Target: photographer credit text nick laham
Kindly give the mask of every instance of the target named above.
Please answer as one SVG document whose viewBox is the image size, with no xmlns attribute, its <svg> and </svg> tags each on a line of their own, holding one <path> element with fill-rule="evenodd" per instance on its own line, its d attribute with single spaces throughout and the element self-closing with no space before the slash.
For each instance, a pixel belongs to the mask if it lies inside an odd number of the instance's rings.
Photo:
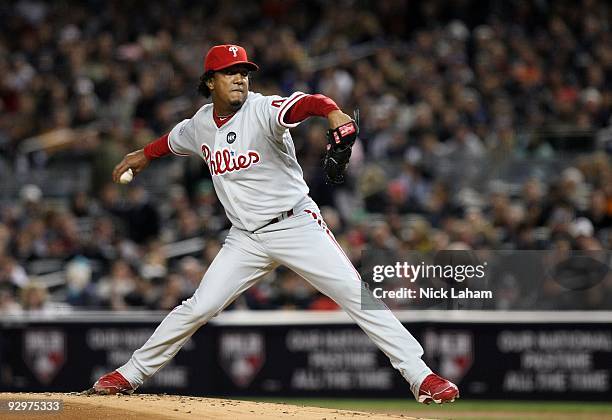
<svg viewBox="0 0 612 420">
<path fill-rule="evenodd" d="M 467 288 L 458 289 L 454 288 L 447 289 L 439 288 L 420 288 L 416 289 L 402 288 L 394 290 L 385 290 L 382 288 L 374 288 L 373 293 L 374 297 L 378 298 L 399 299 L 480 299 L 493 299 L 493 292 L 488 290 L 475 290 Z"/>
</svg>

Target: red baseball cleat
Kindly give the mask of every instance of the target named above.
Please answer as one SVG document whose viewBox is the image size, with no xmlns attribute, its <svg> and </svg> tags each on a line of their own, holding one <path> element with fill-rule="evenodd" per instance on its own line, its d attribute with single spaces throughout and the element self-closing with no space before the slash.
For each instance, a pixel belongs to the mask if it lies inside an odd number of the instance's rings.
<svg viewBox="0 0 612 420">
<path fill-rule="evenodd" d="M 130 394 L 134 392 L 134 389 L 130 383 L 117 371 L 113 371 L 102 376 L 95 382 L 92 388 L 93 393 L 102 395 L 125 394 Z"/>
<path fill-rule="evenodd" d="M 439 404 L 449 402 L 454 402 L 455 399 L 459 398 L 459 391 L 457 386 L 451 382 L 435 374 L 429 374 L 423 381 L 419 389 L 418 401 L 425 404 L 429 404 L 432 402 Z"/>
</svg>

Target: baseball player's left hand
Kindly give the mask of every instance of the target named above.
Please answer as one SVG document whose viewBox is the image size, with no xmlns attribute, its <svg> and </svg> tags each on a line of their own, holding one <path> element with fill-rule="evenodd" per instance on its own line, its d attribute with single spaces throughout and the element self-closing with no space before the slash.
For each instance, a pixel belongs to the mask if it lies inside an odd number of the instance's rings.
<svg viewBox="0 0 612 420">
<path fill-rule="evenodd" d="M 340 184 L 344 182 L 344 173 L 347 167 L 351 154 L 351 149 L 357 137 L 359 129 L 356 122 L 349 116 L 338 110 L 330 113 L 328 117 L 330 128 L 326 133 L 328 141 L 327 150 L 323 163 L 327 184 Z"/>
<path fill-rule="evenodd" d="M 334 129 L 348 122 L 353 121 L 353 119 L 348 115 L 339 110 L 335 110 L 331 112 L 330 112 L 327 117 L 329 122 L 330 128 L 330 129 Z"/>
</svg>

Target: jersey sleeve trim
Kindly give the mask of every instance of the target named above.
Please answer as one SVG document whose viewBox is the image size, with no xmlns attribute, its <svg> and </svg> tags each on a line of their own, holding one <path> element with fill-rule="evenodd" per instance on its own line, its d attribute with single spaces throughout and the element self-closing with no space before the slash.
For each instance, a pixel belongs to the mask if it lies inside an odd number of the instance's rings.
<svg viewBox="0 0 612 420">
<path fill-rule="evenodd" d="M 179 156 L 185 157 L 187 156 L 191 156 L 188 154 L 180 153 L 176 151 L 175 150 L 172 145 L 171 139 L 169 136 L 168 141 L 168 145 L 170 150 L 172 154 Z"/>
<path fill-rule="evenodd" d="M 296 92 L 287 100 L 286 100 L 282 107 L 277 116 L 277 123 L 281 126 L 287 128 L 293 128 L 298 126 L 302 122 L 292 123 L 288 123 L 284 121 L 285 115 L 293 105 L 303 97 L 308 96 L 304 93 L 300 92 Z"/>
<path fill-rule="evenodd" d="M 170 132 L 168 138 L 168 147 L 171 153 L 178 156 L 190 156 L 191 154 L 193 139 L 194 134 L 189 131 L 193 129 L 193 119 L 186 119 L 176 125 Z"/>
</svg>

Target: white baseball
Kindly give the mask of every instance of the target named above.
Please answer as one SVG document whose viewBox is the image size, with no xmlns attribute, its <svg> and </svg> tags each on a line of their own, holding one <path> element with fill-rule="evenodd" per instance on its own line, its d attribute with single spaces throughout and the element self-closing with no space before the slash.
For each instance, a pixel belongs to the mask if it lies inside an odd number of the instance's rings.
<svg viewBox="0 0 612 420">
<path fill-rule="evenodd" d="M 119 180 L 121 184 L 126 184 L 130 183 L 133 179 L 134 176 L 132 171 L 131 168 L 130 168 L 121 175 Z"/>
</svg>

